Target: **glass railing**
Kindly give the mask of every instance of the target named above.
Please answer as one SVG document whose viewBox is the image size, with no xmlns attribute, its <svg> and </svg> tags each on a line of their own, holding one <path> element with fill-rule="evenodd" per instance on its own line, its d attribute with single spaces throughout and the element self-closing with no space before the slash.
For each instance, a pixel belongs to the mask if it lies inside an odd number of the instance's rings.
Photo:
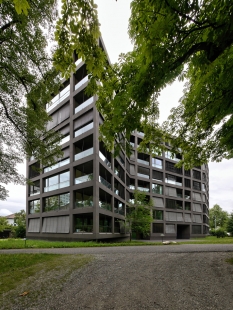
<svg viewBox="0 0 233 310">
<path fill-rule="evenodd" d="M 160 169 L 164 168 L 160 165 L 156 164 L 152 162 L 152 166 L 156 168 Z"/>
<path fill-rule="evenodd" d="M 68 86 L 64 88 L 61 92 L 52 99 L 50 103 L 46 104 L 46 111 L 48 112 L 50 111 L 56 106 L 60 103 L 67 97 L 70 95 L 70 85 L 68 85 Z"/>
<path fill-rule="evenodd" d="M 93 154 L 94 150 L 93 147 L 77 154 L 75 154 L 74 159 L 75 161 L 86 157 Z"/>
<path fill-rule="evenodd" d="M 73 232 L 78 233 L 92 233 L 93 231 L 93 225 L 76 225 L 75 231 Z"/>
<path fill-rule="evenodd" d="M 137 162 L 138 162 L 145 165 L 149 165 L 149 162 L 144 160 L 138 159 L 137 158 Z"/>
<path fill-rule="evenodd" d="M 128 186 L 131 190 L 135 190 L 135 185 L 130 185 L 132 184 L 128 185 Z"/>
<path fill-rule="evenodd" d="M 110 189 L 112 188 L 111 184 L 103 178 L 104 177 L 99 176 L 99 182 L 105 186 Z"/>
<path fill-rule="evenodd" d="M 162 195 L 163 193 L 163 191 L 161 190 L 152 188 L 152 193 L 157 194 L 158 194 Z"/>
<path fill-rule="evenodd" d="M 112 211 L 112 207 L 110 203 L 106 203 L 106 202 L 99 201 L 99 207 L 107 210 Z"/>
<path fill-rule="evenodd" d="M 118 176 L 119 176 L 119 170 L 115 168 L 114 169 L 114 173 Z"/>
<path fill-rule="evenodd" d="M 86 182 L 93 180 L 93 174 L 87 174 L 89 175 L 80 176 L 82 177 L 75 178 L 75 184 L 78 184 Z"/>
<path fill-rule="evenodd" d="M 88 76 L 85 76 L 84 78 L 75 85 L 75 90 L 76 90 L 88 81 Z"/>
<path fill-rule="evenodd" d="M 111 168 L 111 164 L 109 160 L 103 155 L 101 151 L 99 151 L 99 156 L 104 163 L 110 168 Z"/>
<path fill-rule="evenodd" d="M 65 181 L 60 183 L 59 183 L 46 187 L 44 187 L 44 192 L 47 192 L 62 188 L 66 187 L 70 185 L 70 182 L 69 181 Z"/>
<path fill-rule="evenodd" d="M 70 139 L 70 135 L 67 136 L 61 139 L 60 143 L 58 144 L 61 145 L 69 141 Z"/>
<path fill-rule="evenodd" d="M 75 63 L 76 66 L 82 62 L 82 58 L 79 58 Z"/>
<path fill-rule="evenodd" d="M 74 132 L 74 136 L 76 137 L 84 133 L 93 128 L 93 122 L 85 126 Z"/>
<path fill-rule="evenodd" d="M 58 168 L 65 165 L 70 163 L 70 159 L 68 158 L 66 159 L 61 161 L 50 167 L 48 167 L 44 168 L 44 173 L 45 173 Z"/>
<path fill-rule="evenodd" d="M 101 226 L 100 224 L 99 229 L 100 234 L 102 232 L 111 233 L 112 231 L 112 227 L 110 226 Z"/>
<path fill-rule="evenodd" d="M 92 207 L 94 206 L 93 201 L 93 197 L 89 198 L 91 199 L 80 201 L 75 201 L 75 208 L 91 207 Z"/>
<path fill-rule="evenodd" d="M 138 186 L 137 188 L 140 192 L 141 191 L 149 192 L 151 190 L 149 188 L 141 187 Z"/>
<path fill-rule="evenodd" d="M 75 114 L 77 113 L 89 105 L 93 103 L 94 99 L 93 97 L 92 97 L 88 99 L 77 107 L 75 109 Z"/>
<path fill-rule="evenodd" d="M 182 183 L 171 180 L 165 179 L 165 182 L 171 184 L 179 186 L 182 186 Z"/>
<path fill-rule="evenodd" d="M 119 190 L 115 188 L 114 189 L 114 193 L 118 195 L 119 195 Z"/>
<path fill-rule="evenodd" d="M 141 177 L 149 179 L 149 176 L 144 174 L 138 173 L 136 174 L 140 177 Z"/>
<path fill-rule="evenodd" d="M 35 190 L 31 192 L 30 191 L 29 196 L 32 196 L 40 194 L 40 190 Z"/>
</svg>

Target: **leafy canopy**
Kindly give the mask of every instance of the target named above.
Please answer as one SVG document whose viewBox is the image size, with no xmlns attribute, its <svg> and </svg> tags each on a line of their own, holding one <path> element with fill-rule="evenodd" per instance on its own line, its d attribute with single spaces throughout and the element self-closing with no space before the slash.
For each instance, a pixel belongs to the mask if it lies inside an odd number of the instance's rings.
<svg viewBox="0 0 233 310">
<path fill-rule="evenodd" d="M 58 24 L 56 34 L 59 47 L 54 59 L 54 64 L 67 77 L 73 69 L 72 58 L 73 49 L 86 62 L 90 75 L 91 82 L 88 87 L 99 96 L 97 104 L 99 110 L 105 118 L 105 122 L 101 127 L 101 138 L 104 139 L 109 149 L 112 149 L 116 138 L 118 143 L 124 145 L 124 140 L 129 141 L 130 132 L 136 129 L 145 133 L 141 147 L 144 151 L 157 152 L 161 141 L 173 136 L 173 143 L 174 151 L 181 147 L 186 168 L 212 160 L 219 161 L 223 158 L 233 158 L 233 152 L 233 107 L 231 99 L 233 94 L 233 80 L 232 76 L 233 56 L 232 50 L 233 34 L 233 4 L 231 0 L 153 0 L 132 0 L 131 5 L 131 16 L 129 22 L 129 34 L 134 46 L 133 52 L 120 55 L 119 62 L 110 67 L 97 43 L 97 39 L 100 34 L 96 7 L 92 0 L 63 1 L 63 15 Z M 158 97 L 162 89 L 172 82 L 177 78 L 187 81 L 185 85 L 183 96 L 178 107 L 173 109 L 167 122 L 160 126 L 157 121 L 159 114 Z M 130 146 L 127 142 L 125 150 L 130 151 Z M 102 81 L 98 88 L 94 82 Z M 181 160 L 179 165 L 184 164 Z"/>
<path fill-rule="evenodd" d="M 32 155 L 44 165 L 49 165 L 54 162 L 54 157 L 61 155 L 60 147 L 56 145 L 60 139 L 59 135 L 51 131 L 47 132 L 46 125 L 50 118 L 45 110 L 45 106 L 51 99 L 51 95 L 59 89 L 60 82 L 57 76 L 58 72 L 52 67 L 52 61 L 47 48 L 50 37 L 54 30 L 54 21 L 57 16 L 57 3 L 53 0 L 25 0 L 21 1 L 17 0 L 10 1 L 4 0 L 0 0 L 0 7 L 0 86 L 0 184 L 7 184 L 11 182 L 17 184 L 25 182 L 23 176 L 18 173 L 16 165 L 22 162 L 24 158 Z M 7 193 L 4 185 L 0 185 L 0 200 L 6 199 Z"/>
<path fill-rule="evenodd" d="M 221 208 L 218 204 L 216 204 L 212 207 L 214 208 L 210 208 L 209 213 L 209 222 L 210 228 L 214 229 L 214 228 L 218 227 L 223 228 L 225 228 L 227 223 L 228 217 L 228 213 Z M 215 224 L 216 222 L 216 226 Z"/>
</svg>

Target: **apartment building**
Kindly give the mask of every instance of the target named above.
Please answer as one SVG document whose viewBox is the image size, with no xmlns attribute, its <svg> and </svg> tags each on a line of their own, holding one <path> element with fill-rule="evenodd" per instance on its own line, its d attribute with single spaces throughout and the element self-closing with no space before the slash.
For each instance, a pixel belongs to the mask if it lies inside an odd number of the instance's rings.
<svg viewBox="0 0 233 310">
<path fill-rule="evenodd" d="M 27 163 L 27 175 L 34 184 L 27 187 L 27 238 L 55 240 L 95 240 L 127 238 L 123 224 L 126 212 L 127 203 L 134 200 L 133 193 L 135 189 L 145 192 L 152 199 L 154 206 L 152 211 L 154 219 L 151 228 L 150 239 L 161 239 L 161 234 L 165 235 L 164 239 L 199 237 L 208 234 L 208 214 L 209 188 L 208 184 L 209 174 L 207 164 L 188 171 L 174 166 L 181 158 L 181 154 L 171 154 L 169 144 L 166 142 L 167 150 L 160 156 L 153 156 L 138 152 L 137 148 L 144 134 L 140 132 L 133 132 L 129 141 L 134 149 L 129 159 L 122 150 L 115 159 L 99 139 L 99 126 L 105 121 L 95 107 L 96 97 L 86 96 L 85 91 L 88 81 L 86 66 L 80 59 L 75 59 L 76 71 L 69 80 L 63 81 L 63 88 L 46 107 L 48 113 L 52 116 L 52 120 L 48 123 L 47 130 L 53 129 L 60 132 L 64 136 L 61 142 L 64 157 L 52 167 L 44 167 L 40 174 L 33 168 L 39 165 L 32 156 Z M 105 50 L 102 38 L 99 45 Z"/>
</svg>

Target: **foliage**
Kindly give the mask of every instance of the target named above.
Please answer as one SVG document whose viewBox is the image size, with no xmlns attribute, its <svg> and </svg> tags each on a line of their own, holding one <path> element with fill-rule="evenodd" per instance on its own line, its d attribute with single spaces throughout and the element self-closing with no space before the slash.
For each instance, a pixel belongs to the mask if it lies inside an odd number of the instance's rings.
<svg viewBox="0 0 233 310">
<path fill-rule="evenodd" d="M 127 212 L 125 220 L 127 226 L 128 225 L 129 226 L 130 236 L 130 241 L 131 239 L 131 233 L 134 232 L 137 234 L 143 234 L 143 238 L 149 235 L 150 231 L 150 225 L 153 220 L 152 216 L 151 215 L 151 211 L 153 204 L 152 200 L 147 200 L 148 196 L 143 192 L 136 190 L 135 189 L 134 194 L 134 200 L 133 204 L 132 201 L 127 208 Z"/>
<path fill-rule="evenodd" d="M 233 115 L 232 101 L 233 89 L 232 73 L 233 59 L 233 22 L 230 17 L 233 13 L 232 1 L 209 0 L 205 1 L 189 0 L 132 0 L 131 5 L 131 15 L 129 23 L 129 34 L 134 46 L 133 51 L 119 56 L 119 63 L 110 67 L 97 45 L 97 39 L 100 33 L 96 8 L 92 0 L 63 1 L 63 16 L 60 20 L 57 28 L 56 39 L 59 45 L 59 49 L 55 55 L 55 66 L 67 77 L 74 68 L 72 57 L 73 49 L 86 62 L 91 80 L 89 86 L 98 96 L 97 107 L 105 118 L 105 122 L 101 127 L 101 138 L 105 140 L 108 149 L 112 149 L 117 137 L 119 144 L 123 145 L 124 140 L 129 141 L 130 133 L 135 129 L 146 133 L 140 148 L 145 151 L 150 147 L 150 152 L 157 152 L 161 141 L 173 136 L 173 152 L 181 148 L 186 168 L 213 160 L 219 161 L 223 158 L 233 158 L 233 152 Z M 178 107 L 172 111 L 170 118 L 161 128 L 156 120 L 159 114 L 158 105 L 158 98 L 161 90 L 177 78 L 187 81 L 184 90 L 184 94 Z M 102 81 L 98 88 L 93 81 Z M 130 144 L 126 143 L 126 150 L 130 152 Z M 178 165 L 182 165 L 184 161 L 180 161 Z"/>
<path fill-rule="evenodd" d="M 0 217 L 0 232 L 4 231 L 6 229 L 11 229 L 11 225 L 10 225 L 5 217 Z"/>
<path fill-rule="evenodd" d="M 60 136 L 51 131 L 46 131 L 46 124 L 50 118 L 45 110 L 45 106 L 51 99 L 51 95 L 59 90 L 60 82 L 57 76 L 57 72 L 52 66 L 52 62 L 49 56 L 47 47 L 50 40 L 50 34 L 53 33 L 54 24 L 57 14 L 55 0 L 35 0 L 13 1 L 1 0 L 0 5 L 0 52 L 1 56 L 0 63 L 0 116 L 1 120 L 0 127 L 0 184 L 7 184 L 11 182 L 17 184 L 22 184 L 24 180 L 23 176 L 18 173 L 16 165 L 24 160 L 25 156 L 29 157 L 33 155 L 36 159 L 40 160 L 43 165 L 49 165 L 54 162 L 54 157 L 61 155 L 60 147 L 56 144 L 60 140 Z M 6 199 L 7 191 L 4 186 L 0 185 L 0 200 Z"/>
<path fill-rule="evenodd" d="M 214 208 L 210 208 L 209 213 L 209 222 L 210 228 L 214 228 L 218 227 L 225 228 L 227 223 L 228 215 L 229 214 L 225 211 L 223 211 L 221 207 L 217 204 L 216 204 L 212 207 Z"/>
<path fill-rule="evenodd" d="M 21 210 L 20 212 L 16 213 L 15 212 L 15 216 L 14 220 L 16 225 L 14 228 L 14 236 L 17 238 L 25 238 L 26 236 L 26 214 L 25 210 Z"/>
<path fill-rule="evenodd" d="M 232 212 L 228 219 L 227 226 L 227 232 L 231 233 L 232 237 L 233 235 L 233 214 Z"/>
<path fill-rule="evenodd" d="M 219 237 L 223 238 L 227 236 L 227 234 L 225 230 L 226 229 L 221 228 L 217 228 L 219 229 L 214 230 L 214 236 L 218 237 L 216 238 L 221 238 Z"/>
</svg>

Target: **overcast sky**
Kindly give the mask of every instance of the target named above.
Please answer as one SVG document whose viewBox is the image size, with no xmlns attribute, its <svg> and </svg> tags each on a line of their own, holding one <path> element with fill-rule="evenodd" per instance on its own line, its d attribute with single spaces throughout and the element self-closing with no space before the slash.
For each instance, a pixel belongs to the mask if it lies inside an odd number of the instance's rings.
<svg viewBox="0 0 233 310">
<path fill-rule="evenodd" d="M 95 0 L 98 6 L 99 18 L 101 25 L 102 36 L 112 63 L 117 61 L 119 53 L 131 51 L 132 47 L 127 33 L 128 25 L 128 21 L 130 14 L 130 0 Z M 219 204 L 223 209 L 229 212 L 233 212 L 233 201 L 232 197 L 233 189 L 233 183 L 232 179 L 233 169 L 233 160 L 225 160 L 220 163 L 209 163 L 210 179 L 209 177 L 210 193 L 210 201 L 209 206 L 211 207 L 215 204 Z M 6 215 L 17 212 L 22 209 L 26 208 L 26 186 L 10 185 L 6 186 L 10 193 L 9 198 L 5 201 L 0 201 L 0 215 Z M 160 114 L 161 120 L 165 120 L 168 115 L 171 108 L 177 105 L 179 99 L 182 95 L 182 83 L 175 82 L 164 90 L 163 90 L 159 99 L 160 103 Z M 24 164 L 19 166 L 20 172 L 25 174 L 26 169 Z"/>
</svg>

